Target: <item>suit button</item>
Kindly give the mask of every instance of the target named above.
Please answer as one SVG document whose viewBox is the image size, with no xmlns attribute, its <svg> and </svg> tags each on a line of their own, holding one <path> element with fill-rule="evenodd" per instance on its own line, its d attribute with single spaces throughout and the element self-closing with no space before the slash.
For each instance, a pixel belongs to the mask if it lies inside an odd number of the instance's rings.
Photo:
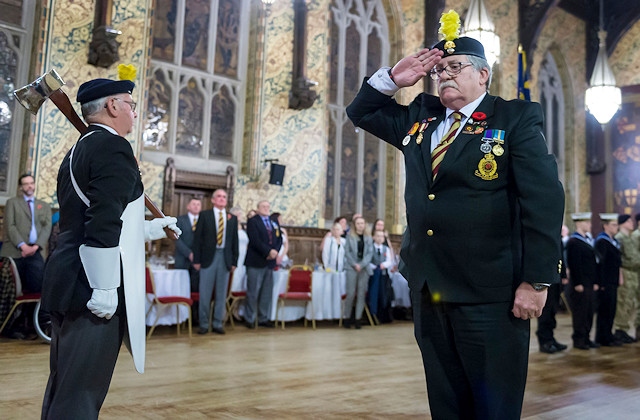
<svg viewBox="0 0 640 420">
<path fill-rule="evenodd" d="M 429 236 L 433 236 L 434 233 L 433 230 L 429 229 L 427 231 L 427 235 Z"/>
<path fill-rule="evenodd" d="M 429 194 L 428 197 L 429 200 L 432 201 L 435 199 L 435 194 Z"/>
</svg>

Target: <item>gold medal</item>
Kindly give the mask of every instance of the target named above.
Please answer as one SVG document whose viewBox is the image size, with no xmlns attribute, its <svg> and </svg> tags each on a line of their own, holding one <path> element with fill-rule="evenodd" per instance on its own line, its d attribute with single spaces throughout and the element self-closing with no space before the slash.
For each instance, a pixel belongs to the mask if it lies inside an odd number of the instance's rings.
<svg viewBox="0 0 640 420">
<path fill-rule="evenodd" d="M 423 133 L 421 132 L 420 132 L 417 137 L 416 140 L 416 144 L 420 145 L 422 141 L 423 137 Z"/>
<path fill-rule="evenodd" d="M 498 178 L 497 169 L 497 163 L 492 153 L 488 153 L 479 161 L 475 175 L 479 177 L 484 180 L 493 180 Z"/>
<path fill-rule="evenodd" d="M 493 153 L 497 156 L 502 156 L 504 152 L 504 151 L 503 147 L 499 144 L 495 144 L 492 149 Z"/>
</svg>

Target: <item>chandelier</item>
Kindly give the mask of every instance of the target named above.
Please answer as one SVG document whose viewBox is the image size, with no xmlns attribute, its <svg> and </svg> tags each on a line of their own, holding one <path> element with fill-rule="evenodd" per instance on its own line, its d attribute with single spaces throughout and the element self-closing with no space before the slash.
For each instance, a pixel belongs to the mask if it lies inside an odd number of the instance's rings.
<svg viewBox="0 0 640 420">
<path fill-rule="evenodd" d="M 603 5 L 602 0 L 600 0 L 600 31 L 598 32 L 599 42 L 599 48 L 594 68 L 590 82 L 590 86 L 587 90 L 585 96 L 586 109 L 592 114 L 601 125 L 607 124 L 619 109 L 621 102 L 621 91 L 616 85 L 615 78 L 607 60 L 606 49 L 606 31 L 603 30 Z"/>
<path fill-rule="evenodd" d="M 499 60 L 500 50 L 500 38 L 495 32 L 495 27 L 488 14 L 482 0 L 471 0 L 471 2 L 466 16 L 464 25 L 465 35 L 471 38 L 478 40 L 484 47 L 485 51 L 485 55 L 490 66 L 492 66 Z"/>
</svg>

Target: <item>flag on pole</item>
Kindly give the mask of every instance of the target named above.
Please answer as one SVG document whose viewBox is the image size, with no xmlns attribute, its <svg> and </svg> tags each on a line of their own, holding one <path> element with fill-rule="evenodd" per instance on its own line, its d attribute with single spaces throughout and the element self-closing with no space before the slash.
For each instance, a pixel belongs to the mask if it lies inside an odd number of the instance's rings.
<svg viewBox="0 0 640 420">
<path fill-rule="evenodd" d="M 530 101 L 529 75 L 527 68 L 526 54 L 521 44 L 518 47 L 518 99 Z"/>
</svg>

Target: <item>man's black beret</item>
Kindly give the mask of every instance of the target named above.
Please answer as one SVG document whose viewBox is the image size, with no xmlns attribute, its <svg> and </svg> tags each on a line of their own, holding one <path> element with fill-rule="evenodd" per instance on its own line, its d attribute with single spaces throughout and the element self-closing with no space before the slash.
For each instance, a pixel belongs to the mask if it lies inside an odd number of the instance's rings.
<svg viewBox="0 0 640 420">
<path fill-rule="evenodd" d="M 123 93 L 127 93 L 131 94 L 135 86 L 134 82 L 127 80 L 120 80 L 116 81 L 108 79 L 95 79 L 84 83 L 79 87 L 77 95 L 77 100 L 80 104 L 84 104 L 100 98 Z"/>
</svg>

